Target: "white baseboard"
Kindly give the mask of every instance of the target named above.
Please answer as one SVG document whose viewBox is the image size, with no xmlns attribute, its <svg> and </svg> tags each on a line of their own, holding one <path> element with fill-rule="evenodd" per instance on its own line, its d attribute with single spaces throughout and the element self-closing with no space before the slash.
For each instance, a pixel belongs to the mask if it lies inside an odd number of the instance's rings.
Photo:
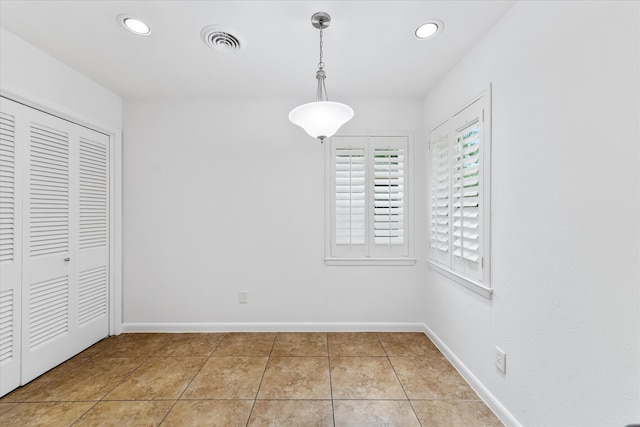
<svg viewBox="0 0 640 427">
<path fill-rule="evenodd" d="M 268 323 L 122 323 L 122 332 L 231 332 L 426 332 L 425 325 L 421 323 L 370 322 L 272 322 Z"/>
<path fill-rule="evenodd" d="M 429 327 L 423 325 L 426 334 L 434 343 L 454 367 L 484 402 L 507 427 L 523 427 L 518 421 L 496 398 L 479 380 L 466 366 L 444 343 Z"/>
</svg>

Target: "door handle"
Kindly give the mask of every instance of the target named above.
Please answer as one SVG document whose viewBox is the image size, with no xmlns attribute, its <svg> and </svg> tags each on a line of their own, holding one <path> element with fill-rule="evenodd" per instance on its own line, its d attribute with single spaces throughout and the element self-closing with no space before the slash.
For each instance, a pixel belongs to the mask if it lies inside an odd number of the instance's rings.
<svg viewBox="0 0 640 427">
<path fill-rule="evenodd" d="M 70 261 L 70 257 L 68 257 L 64 258 L 65 263 L 66 262 L 69 262 Z"/>
</svg>

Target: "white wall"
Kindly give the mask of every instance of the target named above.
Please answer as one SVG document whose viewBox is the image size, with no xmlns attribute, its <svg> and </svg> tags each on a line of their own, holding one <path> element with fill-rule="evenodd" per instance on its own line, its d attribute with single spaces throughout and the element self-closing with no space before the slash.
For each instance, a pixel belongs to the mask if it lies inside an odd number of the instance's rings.
<svg viewBox="0 0 640 427">
<path fill-rule="evenodd" d="M 245 99 L 207 99 L 203 100 L 131 100 L 125 102 L 124 127 L 124 330 L 196 329 L 229 328 L 237 324 L 250 324 L 247 328 L 276 323 L 321 323 L 321 328 L 340 323 L 363 322 L 372 324 L 417 323 L 421 321 L 421 296 L 424 266 L 396 267 L 329 267 L 324 265 L 324 146 L 287 121 L 288 111 L 303 100 Z M 406 130 L 422 135 L 422 100 L 349 100 L 357 114 L 344 130 Z M 249 303 L 241 305 L 238 301 L 238 290 L 249 290 Z M 423 180 L 419 179 L 416 195 L 423 194 Z"/>
<path fill-rule="evenodd" d="M 508 423 L 536 426 L 618 426 L 640 422 L 640 177 L 638 172 L 640 123 L 640 15 L 638 2 L 535 2 L 518 2 L 496 27 L 455 67 L 425 100 L 425 116 L 429 129 L 481 91 L 490 81 L 493 85 L 492 274 L 494 294 L 491 302 L 474 294 L 429 270 L 423 315 L 430 330 L 496 399 L 492 406 L 511 413 Z M 493 366 L 495 345 L 507 352 L 507 374 L 501 376 Z"/>
<path fill-rule="evenodd" d="M 103 128 L 122 129 L 122 98 L 108 90 L 71 68 L 4 29 L 0 27 L 0 88 L 3 94 L 48 110 L 53 110 L 60 115 L 76 118 L 83 122 Z"/>
</svg>

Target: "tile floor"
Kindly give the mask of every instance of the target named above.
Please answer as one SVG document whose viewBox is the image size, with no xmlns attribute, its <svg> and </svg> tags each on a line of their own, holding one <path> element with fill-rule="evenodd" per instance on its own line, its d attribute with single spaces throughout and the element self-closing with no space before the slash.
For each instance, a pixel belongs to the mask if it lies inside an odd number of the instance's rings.
<svg viewBox="0 0 640 427">
<path fill-rule="evenodd" d="M 232 426 L 498 426 L 502 425 L 423 333 L 258 333 L 146 334 L 140 333 L 106 338 L 73 358 L 0 399 L 0 426 L 20 426 Z"/>
</svg>

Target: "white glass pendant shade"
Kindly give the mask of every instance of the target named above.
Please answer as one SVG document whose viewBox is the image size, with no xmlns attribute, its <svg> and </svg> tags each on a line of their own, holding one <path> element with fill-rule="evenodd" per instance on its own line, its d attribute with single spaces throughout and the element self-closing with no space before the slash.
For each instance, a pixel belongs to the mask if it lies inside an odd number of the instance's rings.
<svg viewBox="0 0 640 427">
<path fill-rule="evenodd" d="M 301 105 L 293 109 L 289 114 L 289 120 L 304 129 L 311 137 L 322 139 L 333 136 L 343 124 L 350 120 L 354 116 L 354 112 L 352 108 L 342 103 L 327 101 L 317 101 Z"/>
</svg>

